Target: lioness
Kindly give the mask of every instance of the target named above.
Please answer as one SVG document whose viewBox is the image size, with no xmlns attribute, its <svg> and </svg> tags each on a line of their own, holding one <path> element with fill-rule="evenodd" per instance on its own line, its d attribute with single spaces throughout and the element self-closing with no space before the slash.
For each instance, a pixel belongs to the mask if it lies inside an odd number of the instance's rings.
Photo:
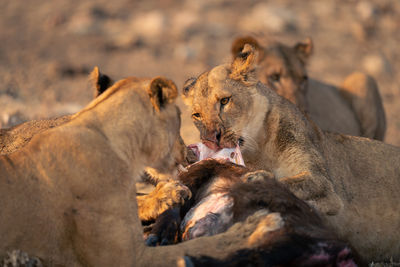
<svg viewBox="0 0 400 267">
<path fill-rule="evenodd" d="M 132 194 L 132 198 L 137 198 L 140 219 L 144 221 L 153 220 L 159 215 L 167 209 L 182 202 L 186 198 L 190 196 L 190 191 L 177 182 L 168 178 L 172 177 L 164 173 L 161 181 L 155 181 L 155 189 L 148 194 L 136 196 L 136 194 Z M 29 121 L 7 129 L 0 129 L 0 155 L 14 152 L 28 144 L 34 136 L 49 129 L 62 125 L 68 122 L 72 119 L 73 115 L 66 115 L 61 117 L 51 119 L 35 120 Z M 94 98 L 99 96 L 115 83 L 109 76 L 104 74 L 99 71 L 98 67 L 95 67 L 89 76 L 94 90 Z M 180 163 L 185 163 L 178 149 L 178 153 L 171 155 L 170 160 Z M 158 172 L 153 168 L 147 167 L 146 170 L 152 173 L 157 179 Z M 180 137 L 175 145 L 184 149 L 185 145 Z M 168 174 L 172 174 L 177 172 L 177 168 L 173 168 Z"/>
<path fill-rule="evenodd" d="M 238 142 L 241 147 L 246 166 L 252 169 L 263 169 L 272 172 L 278 180 L 284 184 L 299 198 L 305 200 L 323 214 L 338 233 L 340 238 L 349 240 L 365 259 L 370 260 L 388 259 L 392 256 L 396 259 L 400 259 L 400 195 L 400 148 L 369 139 L 325 132 L 302 114 L 297 107 L 260 82 L 256 76 L 257 52 L 253 46 L 246 44 L 242 52 L 229 64 L 218 66 L 196 78 L 189 79 L 184 86 L 183 95 L 185 102 L 191 106 L 193 122 L 199 130 L 203 143 L 214 148 L 234 147 Z"/>
<path fill-rule="evenodd" d="M 291 47 L 277 42 L 268 42 L 263 47 L 254 37 L 238 37 L 232 44 L 232 53 L 234 57 L 241 52 L 245 43 L 251 43 L 259 51 L 257 75 L 258 79 L 265 84 L 309 114 L 311 118 L 324 130 L 334 132 L 383 140 L 386 129 L 385 113 L 377 84 L 373 78 L 361 72 L 356 72 L 349 75 L 341 86 L 337 87 L 309 78 L 306 69 L 306 65 L 313 51 L 313 44 L 310 38 Z"/>
<path fill-rule="evenodd" d="M 73 116 L 69 122 L 35 135 L 29 143 L 13 153 L 0 156 L 0 237 L 0 258 L 5 256 L 6 252 L 19 249 L 29 254 L 41 258 L 45 266 L 173 266 L 179 263 L 182 267 L 185 263 L 184 255 L 196 257 L 201 255 L 220 258 L 248 246 L 248 239 L 258 224 L 265 216 L 258 214 L 251 216 L 246 222 L 233 226 L 233 230 L 211 238 L 199 239 L 176 246 L 161 248 L 146 248 L 142 239 L 143 231 L 137 212 L 138 207 L 131 195 L 135 190 L 133 177 L 138 177 L 146 165 L 165 171 L 177 164 L 171 160 L 171 154 L 180 153 L 183 157 L 184 151 L 179 145 L 180 111 L 174 103 L 178 91 L 172 81 L 159 77 L 152 79 L 127 78 L 116 83 L 80 112 Z"/>
</svg>

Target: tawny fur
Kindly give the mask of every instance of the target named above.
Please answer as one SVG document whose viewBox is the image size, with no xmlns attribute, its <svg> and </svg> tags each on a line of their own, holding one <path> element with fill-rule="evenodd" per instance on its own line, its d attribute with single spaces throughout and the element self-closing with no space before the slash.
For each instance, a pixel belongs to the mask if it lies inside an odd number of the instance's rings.
<svg viewBox="0 0 400 267">
<path fill-rule="evenodd" d="M 33 136 L 47 130 L 58 126 L 70 121 L 72 115 L 67 115 L 61 117 L 52 119 L 36 120 L 26 122 L 8 129 L 0 129 L 0 155 L 9 154 L 23 147 L 31 140 Z"/>
<path fill-rule="evenodd" d="M 135 181 L 146 165 L 165 172 L 177 165 L 171 154 L 185 155 L 179 141 L 180 118 L 178 108 L 173 102 L 175 87 L 164 87 L 163 78 L 145 79 L 127 78 L 116 83 L 77 114 L 67 123 L 34 136 L 30 142 L 16 152 L 0 156 L 0 237 L 0 258 L 6 256 L 6 252 L 18 249 L 43 260 L 45 266 L 174 266 L 186 255 L 194 256 L 205 255 L 218 259 L 245 247 L 247 238 L 252 233 L 262 216 L 253 216 L 251 222 L 236 225 L 235 229 L 214 237 L 196 240 L 175 246 L 170 246 L 163 248 L 146 248 L 143 241 L 143 231 L 139 217 L 137 203 L 130 196 L 135 193 Z M 151 101 L 150 96 L 157 97 L 158 101 Z"/>
<path fill-rule="evenodd" d="M 185 200 L 191 198 L 191 193 L 189 189 L 181 184 L 177 181 L 172 180 L 170 181 L 162 181 L 158 183 L 156 187 L 153 191 L 146 195 L 135 197 L 138 203 L 139 217 L 142 221 L 148 221 L 156 219 L 160 214 L 169 209 L 175 205 L 179 205 L 183 204 Z"/>
<path fill-rule="evenodd" d="M 188 189 L 180 184 L 169 179 L 179 171 L 175 167 L 167 173 L 161 173 L 152 167 L 147 167 L 146 170 L 148 172 L 159 180 L 164 182 L 160 186 L 156 187 L 151 194 L 137 197 L 139 209 L 139 217 L 143 220 L 151 220 L 157 217 L 164 211 L 183 201 L 190 193 Z M 13 153 L 28 144 L 34 136 L 52 128 L 65 124 L 71 120 L 72 115 L 66 115 L 58 118 L 29 121 L 8 129 L 0 129 L 0 155 Z M 106 89 L 112 86 L 113 82 L 108 76 L 101 73 L 96 66 L 90 75 L 90 79 L 93 85 L 94 91 L 94 96 L 97 97 L 106 91 Z M 178 162 L 184 164 L 183 158 L 179 154 L 181 150 L 176 150 L 178 151 L 171 155 L 171 159 L 174 159 Z M 185 145 L 180 137 L 175 144 L 185 150 Z M 135 198 L 135 194 L 132 194 L 131 198 Z"/>
<path fill-rule="evenodd" d="M 266 41 L 263 46 L 252 36 L 237 38 L 232 45 L 232 53 L 235 58 L 242 50 L 246 43 L 252 44 L 260 55 L 258 59 L 257 78 L 265 84 L 309 114 L 311 118 L 324 130 L 334 132 L 383 140 L 386 129 L 386 121 L 384 109 L 377 84 L 373 78 L 361 72 L 356 72 L 349 75 L 341 86 L 337 87 L 314 79 L 308 78 L 307 74 L 306 65 L 313 52 L 313 44 L 310 38 L 298 43 L 292 47 L 278 42 Z"/>
<path fill-rule="evenodd" d="M 250 62 L 254 62 L 254 58 L 237 57 L 232 64 L 222 65 L 202 74 L 184 90 L 184 99 L 192 108 L 194 122 L 197 127 L 204 142 L 209 143 L 208 136 L 214 135 L 215 146 L 224 147 L 232 147 L 240 143 L 246 166 L 252 169 L 262 169 L 270 171 L 298 197 L 308 202 L 323 214 L 341 238 L 349 240 L 366 260 L 400 259 L 400 207 L 399 203 L 400 181 L 400 148 L 366 138 L 349 136 L 324 132 L 304 115 L 297 107 L 260 82 L 249 83 L 255 73 L 256 63 L 239 79 L 231 74 L 236 72 L 235 67 L 241 63 L 247 66 Z M 229 101 L 226 105 L 221 104 L 221 99 L 229 97 Z M 247 52 L 250 46 L 246 45 Z"/>
</svg>

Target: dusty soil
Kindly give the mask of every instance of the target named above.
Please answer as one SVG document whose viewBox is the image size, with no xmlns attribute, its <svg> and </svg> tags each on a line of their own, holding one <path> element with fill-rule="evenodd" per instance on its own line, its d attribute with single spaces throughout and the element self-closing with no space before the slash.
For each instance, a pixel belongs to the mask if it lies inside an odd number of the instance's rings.
<svg viewBox="0 0 400 267">
<path fill-rule="evenodd" d="M 93 94 L 88 82 L 87 75 L 94 66 L 99 66 L 100 70 L 117 79 L 129 76 L 151 76 L 163 75 L 173 79 L 180 89 L 185 80 L 215 66 L 230 60 L 230 45 L 234 37 L 251 32 L 291 44 L 310 36 L 314 39 L 315 53 L 309 65 L 309 76 L 338 85 L 353 71 L 360 70 L 371 74 L 377 79 L 386 112 L 388 126 L 385 142 L 400 146 L 400 7 L 400 1 L 380 0 L 367 1 L 313 0 L 304 1 L 288 0 L 272 0 L 268 1 L 250 0 L 233 1 L 219 0 L 186 1 L 180 0 L 141 1 L 123 0 L 64 0 L 52 1 L 30 0 L 0 1 L 0 127 L 8 127 L 30 119 L 46 118 L 76 112 L 90 101 Z M 182 135 L 187 143 L 194 143 L 199 135 L 192 125 L 188 111 L 180 101 L 183 112 Z"/>
<path fill-rule="evenodd" d="M 92 92 L 87 81 L 87 75 L 94 66 L 117 79 L 128 76 L 148 76 L 164 75 L 174 80 L 180 88 L 185 80 L 214 66 L 230 60 L 230 43 L 238 35 L 252 32 L 293 44 L 308 36 L 313 38 L 316 49 L 309 66 L 309 76 L 339 85 L 347 74 L 359 69 L 371 74 L 377 79 L 387 115 L 388 127 L 385 141 L 400 146 L 400 79 L 398 75 L 400 68 L 400 2 L 395 0 L 353 1 L 315 0 L 303 1 L 287 0 L 265 1 L 247 0 L 239 1 L 209 0 L 195 1 L 163 0 L 159 1 L 105 0 L 91 1 L 87 0 L 31 1 L 0 1 L 0 122 L 3 128 L 30 119 L 44 118 L 75 112 L 91 100 Z M 183 109 L 183 137 L 188 144 L 197 140 L 198 134 L 192 125 L 186 108 L 180 103 Z"/>
</svg>

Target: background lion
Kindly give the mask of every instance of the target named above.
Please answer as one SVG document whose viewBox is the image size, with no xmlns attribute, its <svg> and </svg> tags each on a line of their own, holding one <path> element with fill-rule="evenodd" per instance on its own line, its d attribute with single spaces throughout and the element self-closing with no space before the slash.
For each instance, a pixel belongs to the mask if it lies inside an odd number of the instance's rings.
<svg viewBox="0 0 400 267">
<path fill-rule="evenodd" d="M 221 148 L 240 145 L 246 165 L 251 169 L 263 169 L 272 172 L 277 179 L 288 187 L 298 197 L 306 201 L 321 212 L 342 238 L 349 240 L 365 260 L 400 259 L 400 234 L 397 230 L 400 226 L 399 192 L 400 188 L 400 148 L 370 139 L 323 132 L 319 127 L 309 120 L 291 103 L 258 81 L 255 69 L 257 65 L 257 51 L 250 45 L 246 45 L 231 64 L 220 65 L 194 79 L 188 80 L 183 91 L 183 97 L 192 109 L 192 117 L 204 143 L 212 147 Z"/>
<path fill-rule="evenodd" d="M 252 36 L 237 38 L 232 45 L 232 54 L 235 58 L 246 43 L 252 44 L 258 51 L 258 79 L 265 84 L 309 114 L 311 118 L 324 130 L 334 132 L 367 137 L 383 141 L 386 129 L 386 119 L 378 87 L 374 79 L 370 76 L 360 72 L 356 72 L 349 75 L 341 86 L 337 87 L 309 78 L 306 69 L 307 63 L 313 51 L 313 44 L 310 38 L 291 47 L 278 42 L 269 41 L 263 46 Z"/>
</svg>

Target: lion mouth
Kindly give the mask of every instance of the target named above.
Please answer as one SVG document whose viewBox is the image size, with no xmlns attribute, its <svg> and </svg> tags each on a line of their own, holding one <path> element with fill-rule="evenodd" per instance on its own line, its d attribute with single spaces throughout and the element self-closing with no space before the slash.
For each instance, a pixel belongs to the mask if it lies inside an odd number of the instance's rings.
<svg viewBox="0 0 400 267">
<path fill-rule="evenodd" d="M 211 140 L 204 138 L 201 139 L 201 140 L 204 145 L 213 150 L 228 149 L 235 148 L 236 146 L 240 146 L 244 143 L 244 139 L 242 138 L 231 140 L 231 138 L 222 139 L 219 141 Z"/>
<path fill-rule="evenodd" d="M 219 141 L 218 143 L 214 141 L 206 139 L 202 139 L 202 143 L 209 148 L 209 149 L 214 150 L 222 149 L 223 147 L 220 146 Z"/>
</svg>

